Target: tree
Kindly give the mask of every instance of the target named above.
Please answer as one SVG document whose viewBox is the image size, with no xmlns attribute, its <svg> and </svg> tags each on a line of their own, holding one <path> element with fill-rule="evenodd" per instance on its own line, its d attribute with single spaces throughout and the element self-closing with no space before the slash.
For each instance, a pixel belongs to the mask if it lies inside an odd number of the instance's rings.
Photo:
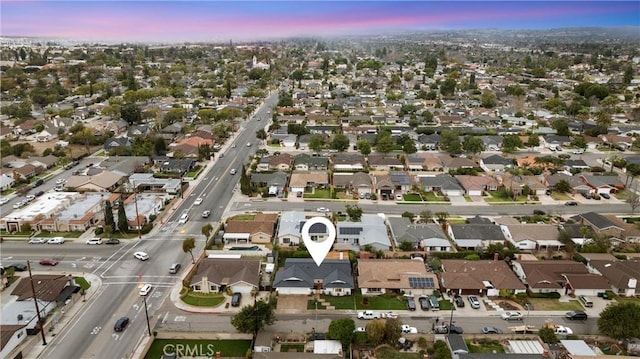
<svg viewBox="0 0 640 359">
<path fill-rule="evenodd" d="M 640 337 L 640 326 L 637 324 L 640 323 L 640 304 L 633 302 L 620 302 L 620 303 L 608 305 L 600 314 L 597 323 L 599 332 L 609 337 L 620 340 L 621 339 L 627 339 L 636 337 Z"/>
<path fill-rule="evenodd" d="M 142 120 L 142 112 L 139 106 L 134 103 L 128 103 L 121 106 L 120 114 L 121 118 L 127 122 L 131 125 L 140 123 Z"/>
<path fill-rule="evenodd" d="M 362 155 L 365 156 L 369 155 L 371 152 L 371 145 L 368 140 L 359 140 L 356 145 Z"/>
<path fill-rule="evenodd" d="M 449 215 L 448 212 L 443 211 L 441 212 L 436 212 L 435 215 L 436 218 L 439 223 L 444 227 L 445 224 Z"/>
<path fill-rule="evenodd" d="M 496 95 L 492 92 L 486 90 L 482 92 L 481 99 L 481 106 L 487 108 L 492 108 L 496 106 Z"/>
<path fill-rule="evenodd" d="M 399 245 L 399 249 L 402 251 L 412 251 L 413 249 L 413 245 L 410 241 L 406 240 L 403 240 Z"/>
<path fill-rule="evenodd" d="M 632 214 L 634 213 L 636 209 L 640 206 L 640 194 L 637 193 L 637 189 L 635 187 L 629 189 L 629 193 L 627 197 L 626 202 L 630 205 Z"/>
<path fill-rule="evenodd" d="M 256 333 L 264 329 L 265 325 L 272 325 L 276 320 L 274 311 L 275 301 L 266 302 L 262 300 L 259 300 L 253 305 L 244 306 L 241 310 L 231 318 L 231 323 L 239 332 L 246 333 Z"/>
<path fill-rule="evenodd" d="M 385 321 L 380 319 L 376 319 L 369 321 L 366 326 L 366 332 L 368 340 L 376 346 L 380 344 L 384 341 L 385 335 Z"/>
<path fill-rule="evenodd" d="M 526 146 L 530 148 L 530 149 L 534 147 L 540 146 L 540 140 L 538 136 L 534 134 L 533 134 L 529 136 L 526 143 Z"/>
<path fill-rule="evenodd" d="M 105 226 L 111 226 L 111 228 L 115 228 L 115 224 L 111 202 L 109 201 L 105 201 L 104 212 L 104 220 Z"/>
<path fill-rule="evenodd" d="M 515 135 L 507 135 L 503 136 L 503 140 L 502 151 L 506 153 L 510 153 L 515 151 L 515 150 L 520 147 L 524 147 L 522 141 L 519 136 L 514 134 Z"/>
<path fill-rule="evenodd" d="M 400 337 L 401 336 L 402 324 L 399 319 L 391 318 L 386 320 L 385 325 L 385 342 L 390 345 L 395 345 Z"/>
<path fill-rule="evenodd" d="M 319 152 L 323 149 L 324 145 L 324 137 L 319 134 L 315 134 L 310 137 L 309 144 L 309 148 L 315 152 Z"/>
<path fill-rule="evenodd" d="M 344 151 L 348 149 L 349 145 L 349 140 L 347 136 L 343 134 L 336 134 L 332 140 L 330 145 L 332 149 L 340 151 Z"/>
<path fill-rule="evenodd" d="M 211 235 L 213 228 L 213 227 L 210 222 L 201 227 L 201 232 L 205 237 L 208 240 Z"/>
<path fill-rule="evenodd" d="M 463 150 L 468 153 L 477 154 L 481 153 L 483 151 L 484 147 L 484 143 L 481 138 L 473 136 L 466 136 L 463 141 L 462 146 Z"/>
<path fill-rule="evenodd" d="M 188 253 L 190 254 L 192 259 L 192 263 L 195 264 L 195 259 L 193 255 L 193 249 L 195 249 L 195 238 L 193 237 L 188 237 L 183 240 L 182 245 L 182 249 L 184 253 Z"/>
<path fill-rule="evenodd" d="M 452 78 L 448 78 L 440 84 L 440 93 L 444 96 L 451 96 L 454 94 L 456 87 L 456 80 Z"/>
<path fill-rule="evenodd" d="M 420 212 L 420 222 L 425 223 L 431 223 L 431 220 L 433 215 L 431 211 L 429 210 L 425 210 Z"/>
<path fill-rule="evenodd" d="M 261 140 L 265 140 L 267 138 L 267 134 L 265 130 L 264 129 L 260 129 L 256 131 L 256 138 L 257 138 Z"/>
<path fill-rule="evenodd" d="M 405 141 L 402 147 L 403 152 L 407 154 L 412 154 L 417 152 L 417 149 L 415 144 L 413 140 L 411 139 L 409 139 Z"/>
<path fill-rule="evenodd" d="M 538 334 L 541 340 L 545 343 L 551 344 L 555 344 L 559 342 L 559 341 L 557 337 L 553 328 L 549 327 L 544 327 L 539 330 Z"/>
<path fill-rule="evenodd" d="M 554 190 L 555 190 L 561 193 L 567 193 L 571 192 L 572 188 L 571 184 L 566 180 L 562 180 L 558 181 L 554 186 Z"/>
<path fill-rule="evenodd" d="M 246 173 L 246 169 L 244 165 L 242 166 L 240 182 L 241 188 L 241 193 L 245 195 L 250 195 L 252 191 L 250 180 L 249 176 Z"/>
<path fill-rule="evenodd" d="M 338 319 L 332 320 L 329 326 L 327 334 L 329 338 L 340 341 L 343 347 L 346 348 L 350 345 L 354 338 L 355 324 L 354 320 L 350 318 L 342 318 Z"/>
<path fill-rule="evenodd" d="M 462 147 L 458 133 L 455 131 L 448 130 L 444 130 L 440 133 L 441 137 L 439 142 L 442 149 L 448 153 L 457 154 L 462 152 Z"/>
<path fill-rule="evenodd" d="M 377 139 L 376 144 L 376 151 L 385 154 L 387 154 L 393 150 L 394 144 L 393 140 L 391 136 L 388 132 L 383 132 L 381 136 Z"/>
<path fill-rule="evenodd" d="M 118 231 L 123 232 L 121 233 L 128 231 L 129 228 L 127 219 L 124 207 L 124 203 L 120 202 L 118 209 L 118 218 L 117 223 Z"/>
<path fill-rule="evenodd" d="M 346 205 L 346 210 L 345 210 L 351 221 L 358 221 L 361 219 L 363 211 L 359 206 L 355 205 Z"/>
</svg>

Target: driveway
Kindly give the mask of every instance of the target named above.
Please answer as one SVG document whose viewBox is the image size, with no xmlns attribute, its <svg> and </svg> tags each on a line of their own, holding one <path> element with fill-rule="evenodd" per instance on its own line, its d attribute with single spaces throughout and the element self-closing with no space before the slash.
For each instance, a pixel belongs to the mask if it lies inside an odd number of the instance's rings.
<svg viewBox="0 0 640 359">
<path fill-rule="evenodd" d="M 276 311 L 281 312 L 294 313 L 298 311 L 307 311 L 307 303 L 310 297 L 302 295 L 279 295 L 277 299 L 277 306 Z"/>
</svg>

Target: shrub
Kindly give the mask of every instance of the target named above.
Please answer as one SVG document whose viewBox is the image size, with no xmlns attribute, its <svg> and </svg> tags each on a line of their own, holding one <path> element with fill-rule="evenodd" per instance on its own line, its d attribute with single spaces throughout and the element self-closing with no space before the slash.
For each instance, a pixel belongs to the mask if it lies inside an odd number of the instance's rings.
<svg viewBox="0 0 640 359">
<path fill-rule="evenodd" d="M 97 235 L 99 235 L 103 233 L 104 229 L 101 227 L 97 227 L 99 228 L 96 228 L 94 233 Z"/>
</svg>

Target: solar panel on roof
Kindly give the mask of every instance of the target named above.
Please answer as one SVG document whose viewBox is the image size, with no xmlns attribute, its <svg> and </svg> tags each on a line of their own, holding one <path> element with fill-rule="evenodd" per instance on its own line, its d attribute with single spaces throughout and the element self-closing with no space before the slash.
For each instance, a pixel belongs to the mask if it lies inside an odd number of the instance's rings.
<svg viewBox="0 0 640 359">
<path fill-rule="evenodd" d="M 409 286 L 412 288 L 435 288 L 435 284 L 433 278 L 421 277 L 410 277 L 408 278 L 409 282 Z"/>
<path fill-rule="evenodd" d="M 339 229 L 339 233 L 345 235 L 357 235 L 361 233 L 363 229 L 362 227 L 342 227 Z"/>
</svg>

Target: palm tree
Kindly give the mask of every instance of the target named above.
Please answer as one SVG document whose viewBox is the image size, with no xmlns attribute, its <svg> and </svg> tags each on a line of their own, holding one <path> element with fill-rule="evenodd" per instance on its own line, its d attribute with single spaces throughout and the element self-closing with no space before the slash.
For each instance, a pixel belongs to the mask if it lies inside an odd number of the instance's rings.
<svg viewBox="0 0 640 359">
<path fill-rule="evenodd" d="M 192 252 L 195 247 L 195 238 L 193 237 L 188 237 L 183 240 L 182 245 L 183 252 L 187 253 L 188 252 L 191 256 L 192 260 L 192 263 L 195 264 L 195 260 Z"/>
</svg>

